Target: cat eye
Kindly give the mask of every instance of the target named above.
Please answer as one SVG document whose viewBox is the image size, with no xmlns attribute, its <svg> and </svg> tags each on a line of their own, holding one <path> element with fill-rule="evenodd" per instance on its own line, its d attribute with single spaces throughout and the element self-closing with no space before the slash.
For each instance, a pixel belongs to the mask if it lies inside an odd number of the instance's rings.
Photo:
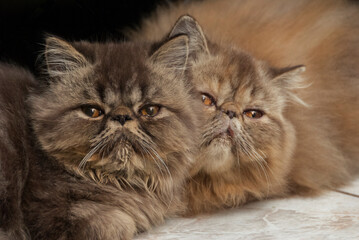
<svg viewBox="0 0 359 240">
<path fill-rule="evenodd" d="M 253 119 L 257 119 L 261 118 L 264 114 L 262 111 L 258 110 L 246 110 L 242 113 L 247 117 Z"/>
<path fill-rule="evenodd" d="M 101 116 L 102 114 L 103 116 L 103 111 L 100 109 L 96 107 L 90 106 L 84 106 L 81 108 L 84 114 L 85 113 L 88 117 L 93 118 L 97 118 Z"/>
<path fill-rule="evenodd" d="M 155 105 L 147 105 L 140 109 L 140 111 L 139 111 L 142 116 L 150 117 L 154 117 L 155 116 L 159 113 L 160 107 L 161 106 Z"/>
<path fill-rule="evenodd" d="M 202 103 L 203 101 L 204 105 L 208 106 L 212 106 L 215 105 L 215 101 L 213 97 L 208 94 L 202 93 L 201 97 L 202 99 Z"/>
</svg>

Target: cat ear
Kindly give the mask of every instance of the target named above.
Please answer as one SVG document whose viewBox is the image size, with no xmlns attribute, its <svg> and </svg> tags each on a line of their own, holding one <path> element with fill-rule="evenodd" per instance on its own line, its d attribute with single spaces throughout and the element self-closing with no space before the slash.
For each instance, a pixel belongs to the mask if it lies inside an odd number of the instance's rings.
<svg viewBox="0 0 359 240">
<path fill-rule="evenodd" d="M 153 63 L 158 64 L 172 71 L 177 72 L 183 73 L 186 68 L 189 52 L 188 37 L 184 35 L 180 35 L 164 43 L 156 52 L 152 54 L 151 59 Z"/>
<path fill-rule="evenodd" d="M 202 52 L 209 53 L 207 42 L 207 41 L 201 27 L 200 26 L 195 19 L 188 15 L 183 15 L 185 16 L 180 17 L 175 24 L 170 33 L 169 36 L 171 38 L 178 35 L 183 34 L 187 35 L 189 38 L 189 49 L 190 53 Z"/>
<path fill-rule="evenodd" d="M 305 85 L 304 80 L 301 75 L 306 69 L 307 68 L 303 65 L 298 65 L 296 66 L 279 69 L 274 70 L 275 74 L 275 76 L 273 80 L 275 84 L 279 87 L 283 89 L 284 87 L 285 91 L 285 92 L 289 99 L 302 105 L 308 107 L 308 104 L 307 104 L 295 94 L 296 93 L 291 90 L 308 87 L 309 85 Z"/>
<path fill-rule="evenodd" d="M 285 87 L 285 88 L 290 89 L 300 88 L 304 79 L 301 77 L 301 73 L 305 72 L 306 68 L 304 65 L 298 65 L 296 66 L 283 68 L 274 70 L 274 81 L 278 84 Z"/>
<path fill-rule="evenodd" d="M 53 77 L 60 76 L 81 68 L 85 67 L 89 65 L 89 63 L 84 56 L 80 53 L 72 46 L 67 42 L 56 37 L 51 36 L 46 38 L 45 57 L 45 61 L 47 69 L 48 74 Z"/>
</svg>

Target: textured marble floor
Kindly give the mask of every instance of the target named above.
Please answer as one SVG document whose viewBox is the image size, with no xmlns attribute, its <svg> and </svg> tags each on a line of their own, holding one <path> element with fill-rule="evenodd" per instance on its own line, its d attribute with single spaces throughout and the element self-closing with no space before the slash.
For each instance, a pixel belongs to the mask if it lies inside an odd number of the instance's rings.
<svg viewBox="0 0 359 240">
<path fill-rule="evenodd" d="M 238 209 L 223 211 L 215 214 L 199 216 L 194 218 L 181 218 L 168 220 L 165 224 L 159 227 L 152 229 L 149 233 L 138 236 L 135 240 L 172 240 L 176 239 L 187 240 L 221 240 L 254 239 L 259 240 L 280 239 L 317 240 L 338 239 L 345 240 L 352 239 L 359 240 L 359 178 L 350 185 L 337 191 L 328 192 L 318 197 L 312 198 L 295 197 L 284 199 L 267 200 L 246 205 Z"/>
</svg>

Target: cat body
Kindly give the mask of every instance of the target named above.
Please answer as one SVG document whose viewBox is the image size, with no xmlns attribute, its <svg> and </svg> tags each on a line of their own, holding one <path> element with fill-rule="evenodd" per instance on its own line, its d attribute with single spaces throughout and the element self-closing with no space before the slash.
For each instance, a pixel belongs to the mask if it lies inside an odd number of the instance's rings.
<svg viewBox="0 0 359 240">
<path fill-rule="evenodd" d="M 10 239 L 27 239 L 29 236 L 23 221 L 23 214 L 21 210 L 21 200 L 25 183 L 29 169 L 28 164 L 30 156 L 29 154 L 30 150 L 29 139 L 27 139 L 28 131 L 26 118 L 28 111 L 25 103 L 25 99 L 31 89 L 35 84 L 35 80 L 31 73 L 23 69 L 18 68 L 9 64 L 0 64 L 0 77 L 1 81 L 0 88 L 0 104 L 1 108 L 0 127 L 0 159 L 2 160 L 0 166 L 0 179 L 1 219 L 0 239 L 6 239 L 5 234 L 2 230 L 6 231 Z M 5 157 L 9 161 L 2 161 Z"/>
<path fill-rule="evenodd" d="M 152 17 L 144 20 L 139 30 L 127 32 L 132 39 L 156 40 L 166 35 L 179 16 L 190 13 L 198 22 L 187 16 L 182 17 L 174 26 L 169 35 L 187 34 L 198 46 L 197 58 L 190 64 L 196 89 L 201 93 L 208 121 L 203 132 L 202 150 L 198 156 L 187 187 L 188 201 L 188 214 L 211 211 L 217 209 L 237 206 L 249 201 L 278 196 L 285 196 L 291 193 L 317 193 L 326 189 L 332 189 L 347 183 L 358 172 L 359 140 L 358 122 L 359 118 L 359 47 L 359 5 L 345 1 L 245 1 L 232 0 L 222 1 L 209 0 L 188 2 L 157 9 Z M 300 66 L 289 67 L 303 63 L 306 68 Z"/>
<path fill-rule="evenodd" d="M 164 43 L 150 56 L 150 44 L 130 43 L 92 43 L 84 42 L 70 43 L 54 37 L 47 38 L 44 56 L 44 78 L 35 80 L 31 75 L 20 68 L 8 66 L 1 69 L 1 97 L 5 99 L 1 104 L 2 117 L 1 130 L 10 132 L 1 140 L 5 145 L 1 157 L 1 189 L 2 233 L 4 239 L 34 239 L 131 239 L 133 235 L 159 223 L 175 209 L 180 209 L 179 193 L 192 161 L 198 125 L 194 109 L 198 105 L 193 96 L 190 84 L 185 79 L 184 71 L 189 52 L 187 36 L 179 36 Z M 12 234 L 23 230 L 22 236 Z"/>
</svg>

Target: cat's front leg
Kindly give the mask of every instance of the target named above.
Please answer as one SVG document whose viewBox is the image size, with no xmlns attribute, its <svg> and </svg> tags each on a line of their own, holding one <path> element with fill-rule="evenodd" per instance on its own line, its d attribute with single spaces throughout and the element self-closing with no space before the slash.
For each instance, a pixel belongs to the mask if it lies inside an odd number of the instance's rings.
<svg viewBox="0 0 359 240">
<path fill-rule="evenodd" d="M 27 240 L 31 239 L 26 228 L 22 225 L 20 226 L 15 226 L 10 229 L 9 229 L 6 231 L 0 230 L 0 240 Z"/>
<path fill-rule="evenodd" d="M 21 208 L 21 203 L 20 199 L 22 186 L 19 180 L 17 183 L 12 182 L 9 185 L 8 182 L 0 180 L 0 240 L 26 240 L 30 239 L 30 236 L 28 230 L 23 221 L 23 214 Z M 7 185 L 3 183 L 7 183 L 8 187 Z"/>
<path fill-rule="evenodd" d="M 71 226 L 68 230 L 65 235 L 60 238 L 66 240 L 84 239 L 93 240 L 117 240 L 115 239 L 123 240 L 132 239 L 136 231 L 135 219 L 125 212 L 127 210 L 116 207 L 89 201 L 83 201 L 73 204 L 70 210 L 70 218 Z"/>
</svg>

